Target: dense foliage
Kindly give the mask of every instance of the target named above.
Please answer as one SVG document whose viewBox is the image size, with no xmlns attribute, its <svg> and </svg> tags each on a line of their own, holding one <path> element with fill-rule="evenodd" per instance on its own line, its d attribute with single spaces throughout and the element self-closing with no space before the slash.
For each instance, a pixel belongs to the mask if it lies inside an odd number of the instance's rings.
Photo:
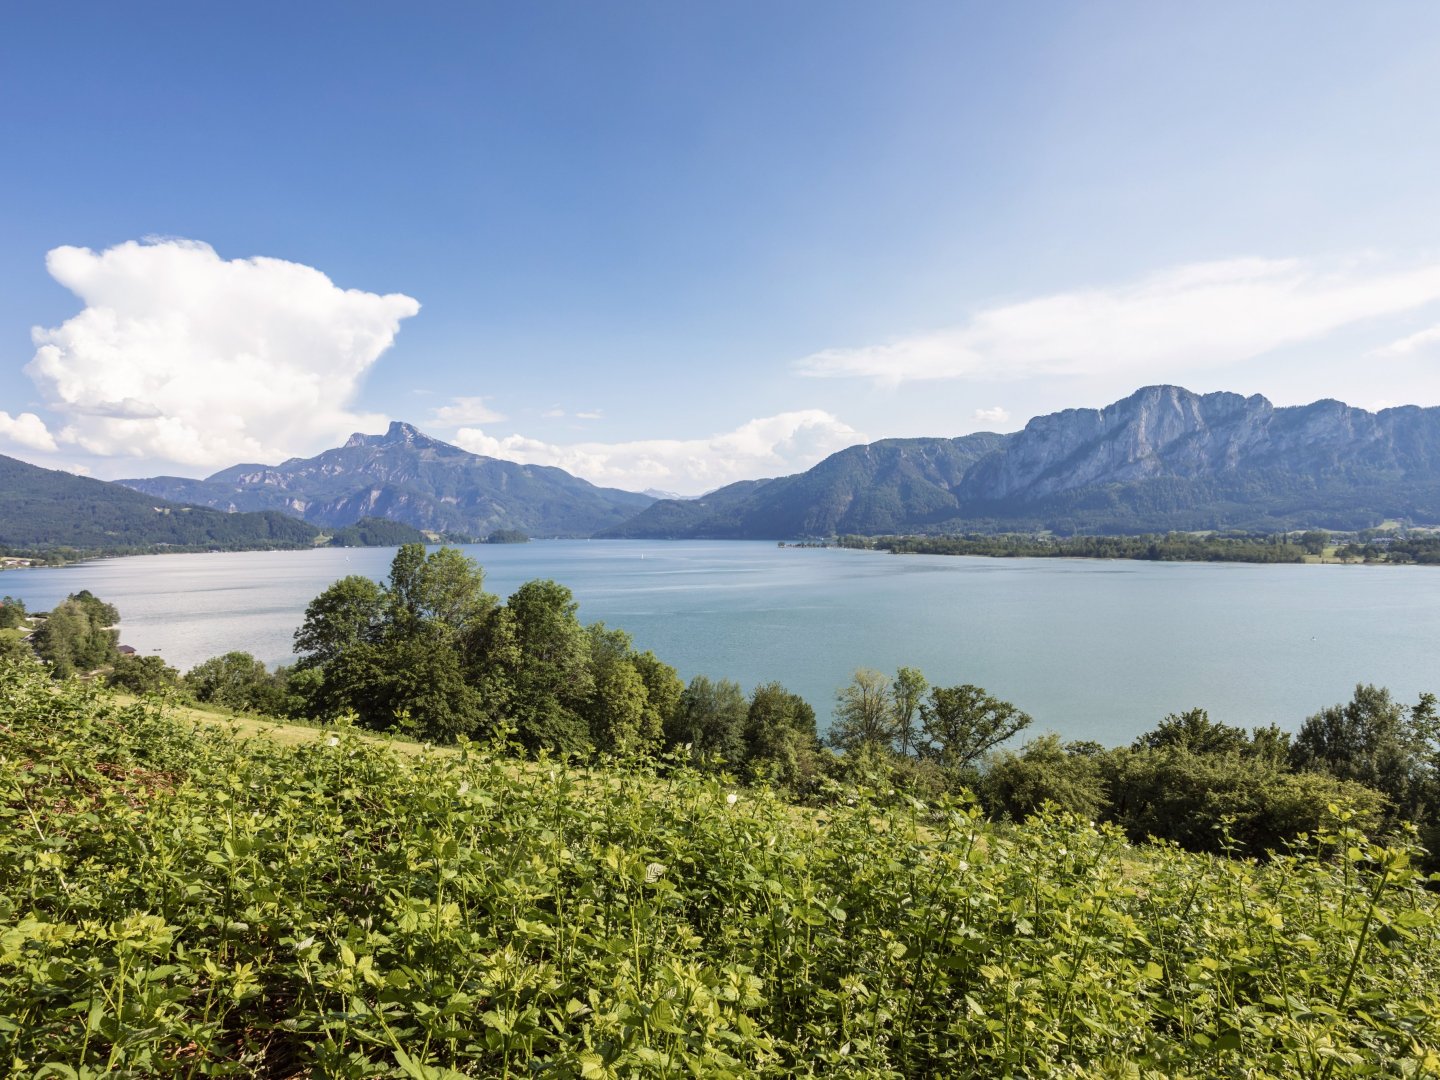
<svg viewBox="0 0 1440 1080">
<path fill-rule="evenodd" d="M 871 538 L 852 536 L 839 538 L 842 546 L 871 548 L 909 554 L 971 555 L 1005 557 L 1058 557 L 1128 559 L 1158 561 L 1230 561 L 1254 563 L 1302 563 L 1307 553 L 1317 553 L 1306 545 L 1291 542 L 1286 534 L 1259 536 L 1200 536 L 1178 533 L 1131 536 L 1043 536 L 1024 534 L 970 534 L 949 536 L 886 536 Z"/>
<path fill-rule="evenodd" d="M 765 791 L 741 792 L 679 767 L 662 776 L 618 765 L 593 774 L 548 761 L 526 766 L 475 747 L 410 756 L 342 732 L 291 746 L 183 728 L 149 705 L 119 706 L 76 682 L 53 685 L 22 665 L 0 670 L 0 1041 L 11 1076 L 627 1077 L 1092 1075 L 1297 1077 L 1416 1076 L 1440 1070 L 1440 924 L 1405 842 L 1376 847 L 1341 812 L 1293 852 L 1266 864 L 1128 847 L 1115 831 L 1051 812 L 1015 829 L 990 829 L 965 802 L 882 799 L 854 790 L 821 813 L 801 812 Z"/>
<path fill-rule="evenodd" d="M 27 610 L 23 600 L 7 595 L 0 599 L 0 629 L 20 629 L 27 625 Z"/>
<path fill-rule="evenodd" d="M 1434 565 L 1440 563 L 1440 534 L 1424 533 L 1396 537 L 1388 536 L 1381 537 L 1363 536 L 1337 550 L 1337 556 L 1349 559 L 1361 559 L 1368 562 L 1413 563 Z"/>
<path fill-rule="evenodd" d="M 43 618 L 30 639 L 35 653 L 47 663 L 55 678 L 63 678 L 79 672 L 90 672 L 113 663 L 118 657 L 118 631 L 111 628 L 120 620 L 115 607 L 96 598 L 86 589 L 69 596 Z"/>
<path fill-rule="evenodd" d="M 400 547 L 386 585 L 358 575 L 337 581 L 311 603 L 296 638 L 297 672 L 313 674 L 308 711 L 318 719 L 351 711 L 362 726 L 441 740 L 509 734 L 531 753 L 651 752 L 686 743 L 697 756 L 720 754 L 748 775 L 775 774 L 794 782 L 813 773 L 818 746 L 814 711 L 780 687 L 758 687 L 748 704 L 710 702 L 708 680 L 697 678 L 688 691 L 672 668 L 649 652 L 637 651 L 625 631 L 579 621 L 577 604 L 568 588 L 548 579 L 526 582 L 504 603 L 484 590 L 482 569 L 453 548 Z"/>
<path fill-rule="evenodd" d="M 408 543 L 425 543 L 425 535 L 413 526 L 400 522 L 371 517 L 365 517 L 350 525 L 334 530 L 329 541 L 329 546 L 346 547 L 396 546 Z"/>
</svg>

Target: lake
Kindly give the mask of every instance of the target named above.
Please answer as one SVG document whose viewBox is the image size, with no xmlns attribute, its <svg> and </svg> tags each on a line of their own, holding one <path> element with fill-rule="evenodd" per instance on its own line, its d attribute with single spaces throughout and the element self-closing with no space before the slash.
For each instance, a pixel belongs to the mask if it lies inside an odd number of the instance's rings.
<svg viewBox="0 0 1440 1080">
<path fill-rule="evenodd" d="M 1440 568 L 1213 564 L 891 555 L 853 550 L 780 548 L 769 542 L 539 541 L 463 549 L 485 568 L 487 588 L 503 597 L 529 578 L 550 577 L 573 589 L 583 619 L 622 628 L 688 678 L 698 674 L 737 679 L 745 688 L 776 679 L 814 704 L 823 727 L 829 718 L 834 692 L 857 667 L 919 666 L 934 683 L 975 683 L 1031 713 L 1037 730 L 1112 744 L 1125 743 L 1170 712 L 1203 705 L 1215 719 L 1248 726 L 1273 722 L 1292 729 L 1320 707 L 1348 699 L 1356 682 L 1375 682 L 1412 703 L 1421 690 L 1440 690 Z M 45 610 L 70 592 L 87 589 L 121 610 L 123 642 L 183 669 L 230 649 L 248 651 L 272 665 L 291 661 L 290 642 L 310 599 L 347 573 L 385 578 L 394 548 L 144 556 L 0 573 L 0 594 L 16 594 L 33 610 Z"/>
</svg>

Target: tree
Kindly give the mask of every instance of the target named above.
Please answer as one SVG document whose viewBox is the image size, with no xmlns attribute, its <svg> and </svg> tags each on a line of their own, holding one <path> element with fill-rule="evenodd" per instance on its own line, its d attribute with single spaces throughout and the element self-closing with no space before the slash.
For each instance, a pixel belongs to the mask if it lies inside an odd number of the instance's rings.
<svg viewBox="0 0 1440 1080">
<path fill-rule="evenodd" d="M 918 731 L 919 710 L 923 694 L 928 687 L 928 682 L 918 668 L 900 667 L 896 673 L 891 690 L 895 721 L 896 743 L 899 753 L 908 755 L 915 753 Z"/>
<path fill-rule="evenodd" d="M 948 688 L 936 687 L 931 689 L 928 701 L 920 706 L 923 738 L 921 754 L 934 760 L 948 771 L 960 771 L 972 766 L 983 754 L 1030 725 L 1032 718 L 1012 704 L 993 697 L 980 687 L 965 684 Z"/>
<path fill-rule="evenodd" d="M 1182 713 L 1167 715 L 1156 728 L 1134 740 L 1133 749 L 1156 749 L 1171 748 L 1184 749 L 1196 753 L 1213 753 L 1240 752 L 1248 748 L 1249 740 L 1244 729 L 1209 720 L 1208 711 L 1202 708 L 1193 708 Z"/>
<path fill-rule="evenodd" d="M 13 631 L 2 631 L 0 635 L 0 668 L 35 663 L 35 651 Z"/>
<path fill-rule="evenodd" d="M 632 653 L 630 659 L 644 683 L 646 691 L 646 715 L 641 726 L 648 733 L 653 733 L 651 740 L 662 746 L 666 741 L 665 734 L 678 714 L 685 687 L 674 667 L 662 661 L 648 650 L 640 653 Z"/>
<path fill-rule="evenodd" d="M 1436 799 L 1437 769 L 1440 765 L 1440 727 L 1434 694 L 1424 694 L 1412 709 L 1394 701 L 1388 690 L 1371 685 L 1357 685 L 1349 703 L 1327 707 L 1304 721 L 1291 746 L 1291 764 L 1298 770 L 1320 771 L 1376 789 L 1391 798 L 1397 816 L 1421 823 L 1434 819 L 1440 809 Z"/>
<path fill-rule="evenodd" d="M 384 588 L 368 577 L 353 575 L 336 581 L 307 605 L 303 623 L 295 635 L 295 651 L 301 654 L 300 667 L 323 669 L 359 646 L 378 644 L 386 630 L 387 601 Z"/>
<path fill-rule="evenodd" d="M 546 748 L 564 753 L 589 749 L 589 728 L 580 713 L 593 688 L 593 678 L 589 662 L 589 637 L 576 616 L 578 605 L 569 589 L 549 579 L 524 583 L 506 602 L 506 623 L 492 634 L 491 642 L 509 684 L 510 708 L 521 743 L 531 750 Z"/>
<path fill-rule="evenodd" d="M 180 682 L 180 673 L 157 656 L 120 655 L 117 659 L 106 681 L 109 686 L 136 694 L 147 694 L 160 693 L 177 688 Z"/>
<path fill-rule="evenodd" d="M 7 595 L 0 600 L 0 629 L 18 629 L 26 626 L 27 612 L 23 600 Z"/>
<path fill-rule="evenodd" d="M 288 692 L 289 676 L 275 682 L 275 710 L 301 706 L 315 716 L 353 710 L 364 726 L 380 730 L 399 729 L 420 737 L 443 740 L 471 734 L 494 716 L 483 695 L 478 668 L 479 652 L 497 618 L 497 599 L 483 590 L 483 571 L 455 548 L 443 548 L 427 554 L 423 544 L 403 544 L 396 552 L 386 586 L 356 575 L 339 580 L 311 602 L 295 639 L 300 671 L 319 671 L 318 686 L 311 678 L 297 684 L 298 694 Z"/>
<path fill-rule="evenodd" d="M 744 732 L 749 707 L 739 683 L 725 679 L 714 681 L 702 674 L 692 679 L 681 695 L 677 710 L 665 728 L 665 742 L 670 747 L 689 745 L 696 757 L 718 757 L 726 762 L 738 765 L 745 752 Z"/>
<path fill-rule="evenodd" d="M 241 711 L 263 711 L 271 679 L 264 663 L 247 652 L 237 650 L 205 660 L 185 674 L 185 686 L 197 701 L 218 705 Z"/>
<path fill-rule="evenodd" d="M 615 753 L 635 753 L 657 748 L 662 736 L 660 718 L 648 709 L 648 693 L 644 680 L 632 659 L 633 649 L 629 635 L 622 630 L 612 630 L 597 622 L 587 628 L 591 674 L 591 688 L 584 709 L 592 741 L 600 749 Z"/>
<path fill-rule="evenodd" d="M 884 673 L 866 668 L 856 669 L 852 681 L 837 692 L 834 720 L 828 736 L 831 745 L 846 751 L 864 746 L 890 749 L 896 738 L 896 723 L 890 685 Z"/>
<path fill-rule="evenodd" d="M 1309 555 L 1322 555 L 1330 539 L 1328 532 L 1321 530 L 1310 530 L 1302 533 L 1299 540 L 1300 545 Z"/>
<path fill-rule="evenodd" d="M 750 700 L 743 732 L 743 771 L 750 781 L 768 779 L 794 788 L 811 779 L 817 773 L 820 748 L 814 709 L 799 696 L 787 690 L 776 681 L 755 687 Z"/>
<path fill-rule="evenodd" d="M 483 569 L 457 549 L 445 547 L 427 555 L 423 544 L 406 544 L 399 548 L 392 564 L 388 594 L 391 610 L 390 616 L 394 629 L 402 635 L 410 633 L 420 626 L 430 627 L 448 639 L 455 640 L 497 605 L 499 599 L 483 590 Z"/>
<path fill-rule="evenodd" d="M 88 672 L 113 663 L 118 657 L 118 632 L 110 628 L 120 620 L 115 607 L 98 600 L 87 589 L 69 596 L 52 610 L 31 639 L 37 654 L 50 664 L 53 677 L 62 678 L 78 672 Z"/>
</svg>

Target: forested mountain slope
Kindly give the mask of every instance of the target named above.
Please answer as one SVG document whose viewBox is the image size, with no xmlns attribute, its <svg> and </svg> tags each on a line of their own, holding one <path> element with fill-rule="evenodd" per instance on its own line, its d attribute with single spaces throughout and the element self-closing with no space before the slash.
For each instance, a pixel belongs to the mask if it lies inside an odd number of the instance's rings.
<svg viewBox="0 0 1440 1080">
<path fill-rule="evenodd" d="M 72 548 L 86 550 L 108 550 L 165 546 L 222 548 L 305 547 L 311 544 L 320 530 L 280 513 L 227 513 L 207 508 L 181 505 L 131 490 L 123 486 L 41 467 L 0 455 L 0 547 L 20 549 Z"/>
</svg>

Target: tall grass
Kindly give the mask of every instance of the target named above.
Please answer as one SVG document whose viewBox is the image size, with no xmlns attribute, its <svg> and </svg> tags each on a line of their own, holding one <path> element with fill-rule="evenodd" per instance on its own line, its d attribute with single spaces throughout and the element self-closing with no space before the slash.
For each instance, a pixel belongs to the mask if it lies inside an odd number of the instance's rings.
<svg viewBox="0 0 1440 1080">
<path fill-rule="evenodd" d="M 680 768 L 579 770 L 562 762 L 520 763 L 484 748 L 406 756 L 344 732 L 297 746 L 238 739 L 170 720 L 154 704 L 121 704 L 81 685 L 54 686 L 22 668 L 0 674 L 0 1059 L 11 1076 L 663 1077 L 824 1076 L 1416 1076 L 1440 1073 L 1440 929 L 1409 844 L 1372 845 L 1337 812 L 1334 827 L 1268 864 L 1127 845 L 1115 832 L 1063 814 L 994 830 L 964 801 L 930 805 L 857 796 L 822 813 L 799 809 L 764 791 L 738 791 Z"/>
</svg>

